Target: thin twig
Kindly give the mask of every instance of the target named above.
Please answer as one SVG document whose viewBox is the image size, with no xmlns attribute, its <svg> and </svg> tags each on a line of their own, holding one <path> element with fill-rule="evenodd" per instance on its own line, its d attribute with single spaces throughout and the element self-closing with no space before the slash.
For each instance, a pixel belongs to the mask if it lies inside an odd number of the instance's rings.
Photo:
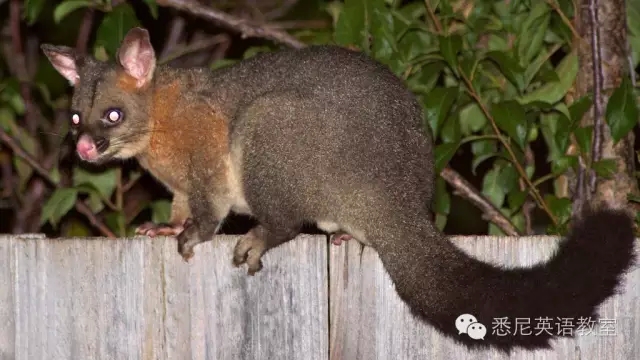
<svg viewBox="0 0 640 360">
<path fill-rule="evenodd" d="M 279 7 L 264 13 L 263 17 L 267 20 L 271 20 L 279 18 L 285 15 L 297 4 L 298 0 L 285 0 Z"/>
<path fill-rule="evenodd" d="M 243 38 L 247 38 L 251 37 L 268 39 L 288 46 L 294 48 L 301 48 L 306 45 L 299 40 L 287 33 L 279 30 L 268 24 L 259 24 L 252 21 L 235 17 L 215 9 L 202 5 L 195 1 L 189 0 L 158 0 L 157 3 L 162 6 L 170 7 L 188 12 L 194 15 L 208 19 L 228 28 L 239 32 Z"/>
<path fill-rule="evenodd" d="M 520 234 L 512 222 L 501 213 L 499 209 L 498 209 L 471 184 L 458 173 L 449 167 L 447 167 L 442 170 L 440 174 L 444 180 L 454 188 L 454 194 L 462 197 L 468 200 L 481 210 L 483 213 L 483 218 L 499 227 L 506 235 L 513 236 L 519 236 Z"/>
<path fill-rule="evenodd" d="M 284 29 L 324 29 L 330 27 L 331 23 L 328 21 L 321 19 L 315 19 L 311 20 L 302 20 L 280 21 L 272 23 L 273 28 Z"/>
<path fill-rule="evenodd" d="M 93 24 L 94 14 L 94 9 L 90 7 L 85 10 L 78 34 L 76 42 L 76 50 L 77 54 L 82 55 L 86 54 Z"/>
<path fill-rule="evenodd" d="M 593 116 L 594 126 L 593 131 L 592 152 L 591 156 L 592 160 L 592 164 L 600 160 L 602 156 L 603 130 L 604 124 L 602 117 L 602 95 L 603 77 L 601 65 L 601 53 L 600 44 L 598 12 L 598 0 L 589 0 L 589 7 L 591 34 L 592 68 L 593 68 L 593 89 L 594 93 L 593 110 Z M 589 186 L 587 190 L 591 194 L 595 191 L 596 181 L 596 175 L 594 170 L 589 170 Z"/>
<path fill-rule="evenodd" d="M 443 28 L 442 27 L 442 23 L 441 25 L 440 21 L 436 15 L 429 2 L 429 0 L 424 0 L 429 16 L 433 23 L 435 27 L 438 34 L 442 33 Z"/>
<path fill-rule="evenodd" d="M 543 199 L 538 190 L 529 178 L 519 162 L 514 152 L 504 138 L 499 136 L 499 140 L 506 150 L 510 157 L 512 162 L 519 174 L 521 178 L 525 181 L 538 205 L 547 213 L 554 225 L 557 225 L 557 220 Z M 496 135 L 500 135 L 500 131 L 493 117 L 488 110 L 480 97 L 475 91 L 471 82 L 464 74 L 464 72 L 460 69 L 460 74 L 467 87 L 467 91 L 472 98 L 476 101 L 484 115 L 487 117 Z"/>
<path fill-rule="evenodd" d="M 560 17 L 564 24 L 569 28 L 572 33 L 574 37 L 580 41 L 583 41 L 577 30 L 576 30 L 571 21 L 564 13 L 557 3 L 557 0 L 547 0 L 547 2 Z"/>
<path fill-rule="evenodd" d="M 192 43 L 181 47 L 170 53 L 165 56 L 158 61 L 159 64 L 165 64 L 185 55 L 195 52 L 203 50 L 218 44 L 226 40 L 227 38 L 226 34 L 217 34 L 219 35 L 198 41 L 192 42 Z"/>
<path fill-rule="evenodd" d="M 20 91 L 25 107 L 25 114 L 24 116 L 26 127 L 31 134 L 35 134 L 37 127 L 37 122 L 34 117 L 32 100 L 30 88 L 27 63 L 22 42 L 21 25 L 21 5 L 22 1 L 18 0 L 11 0 L 10 5 L 10 20 L 11 38 L 13 50 L 12 56 L 15 69 L 13 69 L 20 84 Z"/>
<path fill-rule="evenodd" d="M 522 212 L 524 217 L 525 223 L 525 235 L 533 235 L 533 219 L 532 212 L 535 208 L 535 204 L 529 197 L 522 206 Z M 529 167 L 535 165 L 535 156 L 532 150 L 530 145 L 527 145 L 525 149 L 525 166 Z M 519 179 L 519 183 L 521 191 L 526 191 L 527 186 L 523 179 Z"/>
<path fill-rule="evenodd" d="M 172 21 L 170 26 L 169 35 L 164 45 L 161 53 L 159 57 L 161 59 L 165 58 L 174 51 L 174 49 L 180 41 L 180 39 L 182 36 L 186 22 L 183 17 L 175 17 Z"/>
<path fill-rule="evenodd" d="M 0 128 L 0 141 L 12 150 L 14 154 L 22 159 L 33 168 L 36 173 L 47 181 L 56 188 L 60 188 L 60 184 L 53 179 L 47 170 L 36 161 L 31 155 L 26 152 L 16 140 Z M 111 238 L 116 238 L 115 234 L 102 222 L 95 216 L 89 207 L 77 199 L 75 206 L 77 211 L 86 216 L 90 223 L 100 231 L 104 235 Z"/>
</svg>

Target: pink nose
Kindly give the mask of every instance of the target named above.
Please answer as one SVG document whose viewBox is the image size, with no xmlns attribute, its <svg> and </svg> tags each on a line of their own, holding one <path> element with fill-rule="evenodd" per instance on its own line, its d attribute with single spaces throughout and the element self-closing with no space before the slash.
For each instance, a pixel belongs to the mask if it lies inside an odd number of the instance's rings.
<svg viewBox="0 0 640 360">
<path fill-rule="evenodd" d="M 83 133 L 80 137 L 76 145 L 76 150 L 80 157 L 84 160 L 92 160 L 97 158 L 98 154 L 95 143 L 91 137 Z"/>
</svg>

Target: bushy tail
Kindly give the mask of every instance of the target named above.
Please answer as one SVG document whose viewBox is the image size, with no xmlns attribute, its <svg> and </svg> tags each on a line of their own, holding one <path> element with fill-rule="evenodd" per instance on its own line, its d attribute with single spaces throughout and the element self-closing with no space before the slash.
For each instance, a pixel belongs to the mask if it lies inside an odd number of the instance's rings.
<svg viewBox="0 0 640 360">
<path fill-rule="evenodd" d="M 555 255 L 548 261 L 529 268 L 503 268 L 482 262 L 467 255 L 429 224 L 412 229 L 403 228 L 399 225 L 389 225 L 383 230 L 389 236 L 404 236 L 396 241 L 380 241 L 377 250 L 401 297 L 418 316 L 426 320 L 443 333 L 471 347 L 483 347 L 490 346 L 507 351 L 516 346 L 532 349 L 550 347 L 549 340 L 558 335 L 567 336 L 573 335 L 581 320 L 597 320 L 598 305 L 614 294 L 624 274 L 635 259 L 633 226 L 631 218 L 620 210 L 598 210 L 585 213 L 580 220 L 575 220 L 569 235 L 561 242 Z M 472 330 L 465 325 L 466 317 L 458 318 L 463 314 L 473 315 L 486 329 L 484 340 L 471 338 L 482 333 L 481 329 Z M 508 336 L 492 334 L 492 325 L 502 317 L 511 328 Z M 558 333 L 558 324 L 563 320 L 565 326 L 573 325 L 573 332 Z M 460 334 L 458 328 L 469 330 L 469 334 Z M 385 236 L 382 231 L 375 231 L 377 236 Z"/>
</svg>

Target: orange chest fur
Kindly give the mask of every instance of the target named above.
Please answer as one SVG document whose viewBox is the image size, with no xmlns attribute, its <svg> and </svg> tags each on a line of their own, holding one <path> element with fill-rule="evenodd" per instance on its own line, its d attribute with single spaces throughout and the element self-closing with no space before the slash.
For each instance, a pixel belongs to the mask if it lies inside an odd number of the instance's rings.
<svg viewBox="0 0 640 360">
<path fill-rule="evenodd" d="M 175 83 L 157 92 L 151 108 L 149 123 L 152 129 L 148 147 L 138 158 L 142 166 L 173 191 L 189 191 L 190 179 L 206 173 L 214 173 L 215 181 L 223 181 L 226 176 L 224 162 L 228 155 L 228 121 L 204 101 L 190 94 L 185 94 L 177 91 L 180 87 Z"/>
</svg>

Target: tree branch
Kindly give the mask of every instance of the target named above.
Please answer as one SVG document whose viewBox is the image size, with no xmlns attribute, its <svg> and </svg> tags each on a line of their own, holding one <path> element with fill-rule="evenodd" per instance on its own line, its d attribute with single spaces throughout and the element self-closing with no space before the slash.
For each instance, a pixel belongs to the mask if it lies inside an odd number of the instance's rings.
<svg viewBox="0 0 640 360">
<path fill-rule="evenodd" d="M 217 23 L 222 26 L 239 32 L 243 38 L 247 38 L 251 37 L 268 39 L 288 46 L 294 48 L 303 48 L 305 44 L 289 34 L 285 32 L 281 31 L 269 24 L 259 24 L 249 20 L 238 18 L 212 8 L 202 5 L 195 1 L 189 0 L 158 0 L 157 3 L 162 6 L 170 7 L 190 13 L 196 16 L 208 19 Z"/>
<path fill-rule="evenodd" d="M 494 205 L 457 172 L 449 167 L 445 167 L 440 174 L 444 180 L 454 188 L 454 194 L 462 197 L 468 200 L 480 209 L 483 213 L 483 218 L 499 227 L 506 235 L 513 236 L 519 236 L 520 234 L 517 229 L 510 220 L 505 217 Z"/>
<path fill-rule="evenodd" d="M 602 57 L 600 43 L 598 13 L 598 0 L 589 0 L 589 10 L 591 30 L 591 41 L 593 80 L 593 84 L 594 102 L 593 100 L 594 123 L 592 149 L 592 163 L 599 161 L 602 157 L 603 131 L 604 123 L 602 117 L 602 92 L 603 86 Z M 596 175 L 594 170 L 589 170 L 589 178 L 588 191 L 591 195 L 596 189 Z"/>
<path fill-rule="evenodd" d="M 29 164 L 34 170 L 38 174 L 56 188 L 60 188 L 60 184 L 53 179 L 47 170 L 43 167 L 30 155 L 21 147 L 19 143 L 2 129 L 0 129 L 0 140 L 3 143 L 13 151 L 15 155 L 19 157 Z M 115 238 L 115 234 L 109 230 L 109 228 L 95 216 L 88 206 L 79 200 L 76 200 L 75 207 L 77 211 L 86 216 L 89 222 L 95 227 L 104 235 L 111 238 Z"/>
</svg>

